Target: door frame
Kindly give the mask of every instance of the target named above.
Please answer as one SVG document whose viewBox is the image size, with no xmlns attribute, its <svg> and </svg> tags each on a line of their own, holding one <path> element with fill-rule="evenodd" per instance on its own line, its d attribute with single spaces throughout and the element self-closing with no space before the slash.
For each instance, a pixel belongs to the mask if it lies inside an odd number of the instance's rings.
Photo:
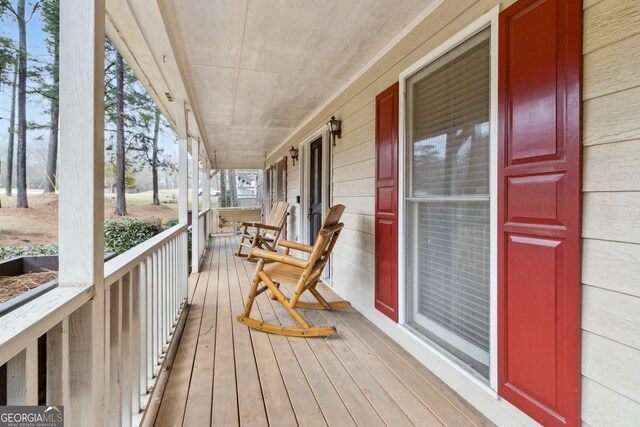
<svg viewBox="0 0 640 427">
<path fill-rule="evenodd" d="M 329 209 L 331 200 L 331 166 L 332 144 L 327 130 L 324 126 L 314 132 L 299 145 L 300 159 L 299 175 L 300 181 L 300 217 L 298 233 L 299 239 L 302 243 L 312 245 L 314 242 L 309 242 L 310 236 L 309 229 L 310 225 L 307 217 L 307 213 L 309 208 L 310 180 L 308 176 L 310 171 L 310 144 L 320 138 L 322 139 L 322 216 L 325 217 Z M 321 279 L 331 286 L 330 273 L 332 264 L 330 259 L 329 268 L 325 269 Z M 306 257 L 309 254 L 300 254 Z"/>
<path fill-rule="evenodd" d="M 486 28 L 490 27 L 491 64 L 490 83 L 490 229 L 490 352 L 490 374 L 488 384 L 448 357 L 428 342 L 420 340 L 424 348 L 446 359 L 450 365 L 491 395 L 497 398 L 498 381 L 497 374 L 498 370 L 497 301 L 497 201 L 498 103 L 497 93 L 498 83 L 498 18 L 501 5 L 497 5 L 486 13 L 438 46 L 399 75 L 400 93 L 399 99 L 398 142 L 399 146 L 398 171 L 398 326 L 416 338 L 413 328 L 407 325 L 408 312 L 406 299 L 411 283 L 407 283 L 406 273 L 407 267 L 406 256 L 407 234 L 406 205 L 405 196 L 407 188 L 407 173 L 411 167 L 407 162 L 405 125 L 406 121 L 406 80 L 427 65 Z"/>
</svg>

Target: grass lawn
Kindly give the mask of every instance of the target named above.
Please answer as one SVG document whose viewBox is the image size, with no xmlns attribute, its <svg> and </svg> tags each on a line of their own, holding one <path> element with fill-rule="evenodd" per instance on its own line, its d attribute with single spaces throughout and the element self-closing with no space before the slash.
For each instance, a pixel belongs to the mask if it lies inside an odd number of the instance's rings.
<svg viewBox="0 0 640 427">
<path fill-rule="evenodd" d="M 30 246 L 36 244 L 49 244 L 58 242 L 58 194 L 44 195 L 39 191 L 28 192 L 29 209 L 16 209 L 16 197 L 5 197 L 2 189 L 0 215 L 0 247 L 7 246 Z M 127 209 L 129 217 L 158 218 L 163 221 L 178 217 L 177 190 L 160 190 L 160 196 L 161 206 L 152 205 L 152 193 L 148 192 L 132 194 L 127 194 Z M 119 216 L 113 213 L 115 206 L 115 194 L 105 194 L 105 219 L 119 218 Z"/>
</svg>

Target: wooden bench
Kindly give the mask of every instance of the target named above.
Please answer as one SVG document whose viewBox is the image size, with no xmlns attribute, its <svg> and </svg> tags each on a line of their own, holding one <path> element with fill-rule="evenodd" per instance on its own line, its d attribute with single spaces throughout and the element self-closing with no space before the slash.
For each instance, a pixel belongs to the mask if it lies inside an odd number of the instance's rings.
<svg viewBox="0 0 640 427">
<path fill-rule="evenodd" d="M 260 222 L 262 219 L 262 209 L 258 207 L 245 208 L 235 207 L 231 207 L 229 208 L 220 208 L 218 215 L 218 227 L 221 229 L 230 227 L 235 228 L 241 227 L 244 222 Z"/>
</svg>

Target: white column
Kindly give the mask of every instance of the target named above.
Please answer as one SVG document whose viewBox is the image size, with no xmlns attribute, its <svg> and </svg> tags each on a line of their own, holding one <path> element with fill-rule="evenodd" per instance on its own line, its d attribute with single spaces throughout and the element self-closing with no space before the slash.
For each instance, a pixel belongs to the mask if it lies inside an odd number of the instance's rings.
<svg viewBox="0 0 640 427">
<path fill-rule="evenodd" d="M 207 241 L 210 233 L 209 229 L 211 214 L 210 210 L 211 206 L 211 189 L 209 172 L 210 168 L 208 158 L 205 158 L 204 166 L 203 171 L 204 183 L 204 187 L 207 191 L 203 191 L 203 202 L 205 206 L 205 210 L 209 211 L 206 213 L 205 223 L 205 234 Z M 208 242 L 204 241 L 205 245 Z"/>
<path fill-rule="evenodd" d="M 203 193 L 203 198 L 205 209 L 210 209 L 210 183 L 209 170 L 210 168 L 208 159 L 205 159 L 204 166 L 203 174 L 204 180 L 204 186 L 207 190 L 206 193 Z"/>
<path fill-rule="evenodd" d="M 179 215 L 179 222 L 185 225 L 188 221 L 188 142 L 187 115 L 184 102 L 176 99 L 177 109 L 176 113 L 177 121 L 177 132 L 179 148 L 178 179 L 178 193 Z"/>
<path fill-rule="evenodd" d="M 69 330 L 62 333 L 69 347 L 66 370 L 69 374 L 69 399 L 64 403 L 67 423 L 72 426 L 89 425 L 104 426 L 104 354 L 105 350 L 104 323 L 105 316 L 103 243 L 104 205 L 104 58 L 105 12 L 104 0 L 70 0 L 61 2 L 60 90 L 60 134 L 59 261 L 61 287 L 94 284 L 93 300 L 69 317 Z"/>
<path fill-rule="evenodd" d="M 199 153 L 199 141 L 196 139 L 192 139 L 192 145 L 191 149 L 192 159 L 192 249 L 192 266 L 191 273 L 199 273 L 199 215 L 199 188 L 200 184 Z"/>
</svg>

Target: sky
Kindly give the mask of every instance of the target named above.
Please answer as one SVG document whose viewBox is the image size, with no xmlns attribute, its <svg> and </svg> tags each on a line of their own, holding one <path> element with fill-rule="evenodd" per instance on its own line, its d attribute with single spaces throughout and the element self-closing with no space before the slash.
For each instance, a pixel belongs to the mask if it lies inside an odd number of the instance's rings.
<svg viewBox="0 0 640 427">
<path fill-rule="evenodd" d="M 51 61 L 51 57 L 48 53 L 45 44 L 46 35 L 42 30 L 42 15 L 37 11 L 27 25 L 27 45 L 29 56 L 45 61 Z M 3 85 L 0 89 L 0 147 L 4 148 L 0 154 L 0 158 L 4 164 L 6 156 L 5 150 L 7 145 L 11 98 L 11 87 Z M 27 116 L 27 121 L 42 124 L 48 123 L 48 116 L 46 112 L 48 107 L 48 101 L 36 94 L 28 95 Z M 17 24 L 8 11 L 8 16 L 0 22 L 0 34 L 13 39 L 17 45 L 18 35 Z M 29 155 L 29 146 L 48 144 L 48 129 L 29 130 L 27 137 L 28 150 L 26 155 Z M 160 145 L 168 155 L 177 160 L 177 146 L 174 142 L 173 132 L 169 129 L 160 139 Z M 34 0 L 26 0 L 27 6 L 27 18 L 31 14 Z M 11 1 L 15 8 L 16 0 Z M 32 82 L 28 81 L 27 86 L 31 86 Z"/>
<path fill-rule="evenodd" d="M 39 12 L 36 12 L 33 17 L 27 25 L 27 46 L 29 55 L 44 61 L 50 61 L 51 58 L 46 49 L 45 42 L 46 34 L 41 30 L 42 24 L 42 18 Z M 3 85 L 0 89 L 0 141 L 6 142 L 9 123 L 11 96 L 11 88 Z M 46 103 L 42 101 L 41 97 L 34 96 L 30 98 L 37 98 L 41 105 L 33 99 L 28 105 L 27 114 L 27 120 L 42 123 L 46 123 L 45 107 Z M 12 16 L 7 12 L 8 16 L 4 20 L 0 21 L 0 34 L 18 41 L 18 30 L 16 21 L 8 17 Z M 27 1 L 27 18 L 32 10 L 32 1 Z M 35 134 L 45 134 L 46 130 L 40 131 L 31 131 Z M 15 6 L 16 0 L 10 2 Z"/>
</svg>

